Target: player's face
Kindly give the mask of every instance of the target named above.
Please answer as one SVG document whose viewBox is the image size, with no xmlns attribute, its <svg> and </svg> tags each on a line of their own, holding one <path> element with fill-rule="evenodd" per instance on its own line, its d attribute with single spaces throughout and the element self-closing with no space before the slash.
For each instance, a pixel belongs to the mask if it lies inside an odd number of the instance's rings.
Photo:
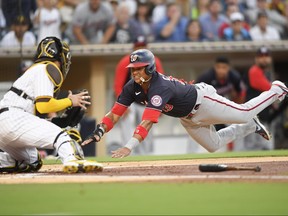
<svg viewBox="0 0 288 216">
<path fill-rule="evenodd" d="M 231 67 L 227 64 L 223 63 L 216 63 L 214 66 L 214 67 L 216 74 L 217 78 L 220 79 L 225 79 L 227 76 L 229 72 L 230 68 Z"/>
<path fill-rule="evenodd" d="M 240 33 L 242 28 L 242 21 L 235 21 L 233 22 L 232 23 L 232 27 L 235 33 Z"/>
<path fill-rule="evenodd" d="M 260 67 L 265 68 L 270 66 L 272 62 L 272 59 L 270 55 L 262 55 L 257 57 L 256 58 L 256 62 Z"/>
<path fill-rule="evenodd" d="M 90 0 L 90 8 L 94 11 L 96 11 L 98 8 L 101 2 L 100 0 Z"/>
<path fill-rule="evenodd" d="M 135 68 L 131 68 L 131 75 L 135 82 L 139 84 L 143 83 L 142 82 L 140 78 L 142 77 L 143 78 L 146 80 L 147 79 L 149 79 L 149 77 L 145 72 L 145 67 L 133 67 Z"/>
<path fill-rule="evenodd" d="M 23 37 L 25 32 L 28 30 L 28 25 L 22 24 L 24 25 L 20 24 L 22 25 L 15 25 L 14 28 L 15 33 L 18 38 L 22 38 Z"/>
</svg>

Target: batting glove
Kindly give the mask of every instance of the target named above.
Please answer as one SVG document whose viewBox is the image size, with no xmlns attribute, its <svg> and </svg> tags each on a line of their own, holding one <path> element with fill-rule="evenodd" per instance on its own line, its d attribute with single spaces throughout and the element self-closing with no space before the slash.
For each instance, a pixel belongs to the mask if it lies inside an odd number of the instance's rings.
<svg viewBox="0 0 288 216">
<path fill-rule="evenodd" d="M 83 145 L 84 145 L 94 142 L 99 142 L 104 134 L 105 132 L 104 128 L 101 126 L 103 125 L 97 124 L 96 128 L 92 134 L 88 136 L 82 144 Z M 97 135 L 98 139 L 96 137 Z"/>
</svg>

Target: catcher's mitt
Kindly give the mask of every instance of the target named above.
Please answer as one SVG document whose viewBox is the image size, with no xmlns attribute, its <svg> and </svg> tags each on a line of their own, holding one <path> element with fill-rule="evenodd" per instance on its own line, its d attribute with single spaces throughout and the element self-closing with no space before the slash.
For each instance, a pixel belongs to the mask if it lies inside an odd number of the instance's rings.
<svg viewBox="0 0 288 216">
<path fill-rule="evenodd" d="M 56 124 L 57 125 L 62 128 L 66 128 L 67 126 L 74 127 L 80 122 L 83 117 L 85 113 L 85 110 L 81 109 L 81 107 L 73 107 L 66 109 L 66 111 L 59 117 L 52 118 L 52 123 Z"/>
<path fill-rule="evenodd" d="M 51 122 L 55 124 L 62 128 L 66 128 L 67 126 L 74 127 L 80 122 L 83 117 L 85 113 L 85 110 L 80 107 L 70 107 L 65 110 L 65 111 L 61 116 L 53 118 L 52 118 Z M 84 89 L 82 90 L 75 93 L 77 93 L 85 91 L 88 91 Z M 75 94 L 74 91 L 73 93 Z"/>
</svg>

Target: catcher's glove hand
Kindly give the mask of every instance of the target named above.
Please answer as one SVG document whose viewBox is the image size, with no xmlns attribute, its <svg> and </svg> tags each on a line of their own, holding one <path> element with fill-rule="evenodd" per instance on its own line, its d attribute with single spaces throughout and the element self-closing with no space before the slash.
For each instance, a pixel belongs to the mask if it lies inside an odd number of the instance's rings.
<svg viewBox="0 0 288 216">
<path fill-rule="evenodd" d="M 82 146 L 95 142 L 99 142 L 104 134 L 105 132 L 105 130 L 101 124 L 97 124 L 96 128 L 93 133 L 86 138 L 82 144 Z"/>
<path fill-rule="evenodd" d="M 69 107 L 71 108 L 67 108 L 63 114 L 59 117 L 55 117 L 50 121 L 55 124 L 62 128 L 66 128 L 67 126 L 74 127 L 81 121 L 85 113 L 85 111 L 79 107 Z"/>
<path fill-rule="evenodd" d="M 66 109 L 64 113 L 60 114 L 62 115 L 51 119 L 52 122 L 62 128 L 66 128 L 67 126 L 74 127 L 81 121 L 85 113 L 85 111 L 82 107 L 78 106 L 74 107 L 70 107 Z M 89 97 L 85 97 L 85 99 L 83 100 L 90 102 L 90 97 L 88 94 Z M 80 91 L 75 92 L 77 93 L 84 92 L 88 92 L 86 91 L 88 90 L 84 89 Z M 86 107 L 90 105 L 84 104 L 85 108 Z"/>
</svg>

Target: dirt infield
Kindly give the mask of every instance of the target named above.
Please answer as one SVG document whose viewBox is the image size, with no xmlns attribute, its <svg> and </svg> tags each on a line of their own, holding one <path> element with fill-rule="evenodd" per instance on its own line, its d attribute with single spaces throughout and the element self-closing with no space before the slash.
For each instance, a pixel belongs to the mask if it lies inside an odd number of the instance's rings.
<svg viewBox="0 0 288 216">
<path fill-rule="evenodd" d="M 38 173 L 16 174 L 0 174 L 0 184 L 44 183 L 62 183 L 107 182 L 197 182 L 201 181 L 214 182 L 224 181 L 226 182 L 237 181 L 276 182 L 274 181 L 288 182 L 288 157 L 259 157 L 257 158 L 229 158 L 181 160 L 150 161 L 132 162 L 119 162 L 103 163 L 104 167 L 103 172 L 97 173 L 91 173 L 63 174 L 61 171 L 63 165 L 44 165 Z M 250 167 L 261 166 L 261 172 L 247 171 L 232 171 L 204 173 L 198 170 L 198 166 L 203 163 L 222 164 Z"/>
</svg>

